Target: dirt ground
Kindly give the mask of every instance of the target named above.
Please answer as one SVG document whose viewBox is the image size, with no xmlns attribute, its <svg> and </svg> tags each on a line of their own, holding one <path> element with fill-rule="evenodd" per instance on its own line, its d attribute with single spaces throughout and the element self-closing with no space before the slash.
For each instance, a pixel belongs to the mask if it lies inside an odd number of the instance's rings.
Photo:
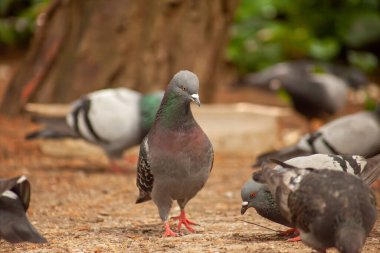
<svg viewBox="0 0 380 253">
<path fill-rule="evenodd" d="M 189 234 L 176 238 L 162 238 L 163 228 L 155 206 L 152 202 L 136 205 L 137 189 L 135 185 L 135 169 L 126 174 L 116 174 L 109 171 L 107 162 L 103 157 L 73 158 L 60 158 L 48 156 L 40 151 L 38 142 L 24 142 L 23 135 L 35 127 L 25 118 L 11 118 L 0 117 L 0 178 L 9 177 L 24 174 L 28 176 L 32 185 L 32 200 L 28 214 L 31 221 L 50 243 L 41 245 L 35 245 L 27 243 L 12 245 L 0 239 L 0 252 L 259 252 L 264 253 L 287 252 L 291 253 L 312 252 L 300 242 L 290 243 L 272 231 L 244 223 L 240 219 L 254 222 L 276 230 L 286 229 L 259 217 L 252 208 L 244 216 L 240 216 L 240 189 L 245 180 L 251 176 L 250 166 L 254 157 L 224 156 L 216 154 L 213 171 L 206 186 L 187 206 L 188 217 L 200 224 L 195 234 Z M 362 252 L 380 252 L 380 224 L 378 221 Z M 179 209 L 174 204 L 171 215 L 177 215 Z"/>
</svg>

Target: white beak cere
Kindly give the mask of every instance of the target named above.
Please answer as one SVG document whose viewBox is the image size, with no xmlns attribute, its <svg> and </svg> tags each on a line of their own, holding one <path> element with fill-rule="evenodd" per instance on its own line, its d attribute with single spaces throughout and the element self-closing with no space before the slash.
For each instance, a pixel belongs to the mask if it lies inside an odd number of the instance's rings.
<svg viewBox="0 0 380 253">
<path fill-rule="evenodd" d="M 242 206 L 247 206 L 248 204 L 247 200 L 246 202 L 245 200 L 243 203 L 242 201 Z"/>
<path fill-rule="evenodd" d="M 201 102 L 200 104 L 199 94 L 192 94 L 191 97 L 194 102 L 199 106 L 200 106 Z"/>
</svg>

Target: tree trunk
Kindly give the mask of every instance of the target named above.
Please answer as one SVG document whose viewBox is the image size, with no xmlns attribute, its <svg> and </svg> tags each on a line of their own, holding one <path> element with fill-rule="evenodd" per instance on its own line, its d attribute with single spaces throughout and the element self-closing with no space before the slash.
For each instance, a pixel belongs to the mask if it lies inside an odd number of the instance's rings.
<svg viewBox="0 0 380 253">
<path fill-rule="evenodd" d="M 224 62 L 224 51 L 228 36 L 228 30 L 239 0 L 125 0 L 121 1 L 99 0 L 55 0 L 43 16 L 38 19 L 41 25 L 37 32 L 25 61 L 15 75 L 9 86 L 1 107 L 2 111 L 11 114 L 18 113 L 27 102 L 69 102 L 88 92 L 103 88 L 125 86 L 144 92 L 165 87 L 173 74 L 182 69 L 187 69 L 197 73 L 201 83 L 201 100 L 210 101 L 217 84 L 223 83 L 222 75 L 226 66 Z"/>
</svg>

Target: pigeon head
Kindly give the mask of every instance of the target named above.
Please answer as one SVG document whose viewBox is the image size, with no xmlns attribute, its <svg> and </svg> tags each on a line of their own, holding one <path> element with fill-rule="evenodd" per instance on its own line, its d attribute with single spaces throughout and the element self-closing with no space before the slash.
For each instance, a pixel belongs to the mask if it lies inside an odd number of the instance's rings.
<svg viewBox="0 0 380 253">
<path fill-rule="evenodd" d="M 176 97 L 180 98 L 181 101 L 190 102 L 195 102 L 199 107 L 200 105 L 200 101 L 198 91 L 199 93 L 199 81 L 197 76 L 193 73 L 189 71 L 185 70 L 181 71 L 180 71 L 176 74 L 174 76 L 170 82 L 168 88 Z"/>
<path fill-rule="evenodd" d="M 241 209 L 241 213 L 242 215 L 246 212 L 248 208 L 253 207 L 254 207 L 254 200 L 256 196 L 257 195 L 258 195 L 260 191 L 264 189 L 265 185 L 254 181 L 255 180 L 248 180 L 244 185 L 241 190 L 242 205 Z"/>
</svg>

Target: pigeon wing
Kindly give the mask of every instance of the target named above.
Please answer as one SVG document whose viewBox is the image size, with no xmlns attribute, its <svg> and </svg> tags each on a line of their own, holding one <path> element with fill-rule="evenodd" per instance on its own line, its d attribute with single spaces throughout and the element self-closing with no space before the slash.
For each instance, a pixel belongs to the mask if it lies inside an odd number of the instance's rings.
<svg viewBox="0 0 380 253">
<path fill-rule="evenodd" d="M 148 137 L 145 137 L 143 141 L 140 146 L 140 151 L 137 172 L 137 178 L 136 183 L 139 190 L 139 196 L 136 201 L 136 203 L 141 203 L 150 200 L 151 198 L 150 194 L 152 190 L 153 186 L 154 178 L 151 172 L 150 167 L 149 154 Z"/>
</svg>

